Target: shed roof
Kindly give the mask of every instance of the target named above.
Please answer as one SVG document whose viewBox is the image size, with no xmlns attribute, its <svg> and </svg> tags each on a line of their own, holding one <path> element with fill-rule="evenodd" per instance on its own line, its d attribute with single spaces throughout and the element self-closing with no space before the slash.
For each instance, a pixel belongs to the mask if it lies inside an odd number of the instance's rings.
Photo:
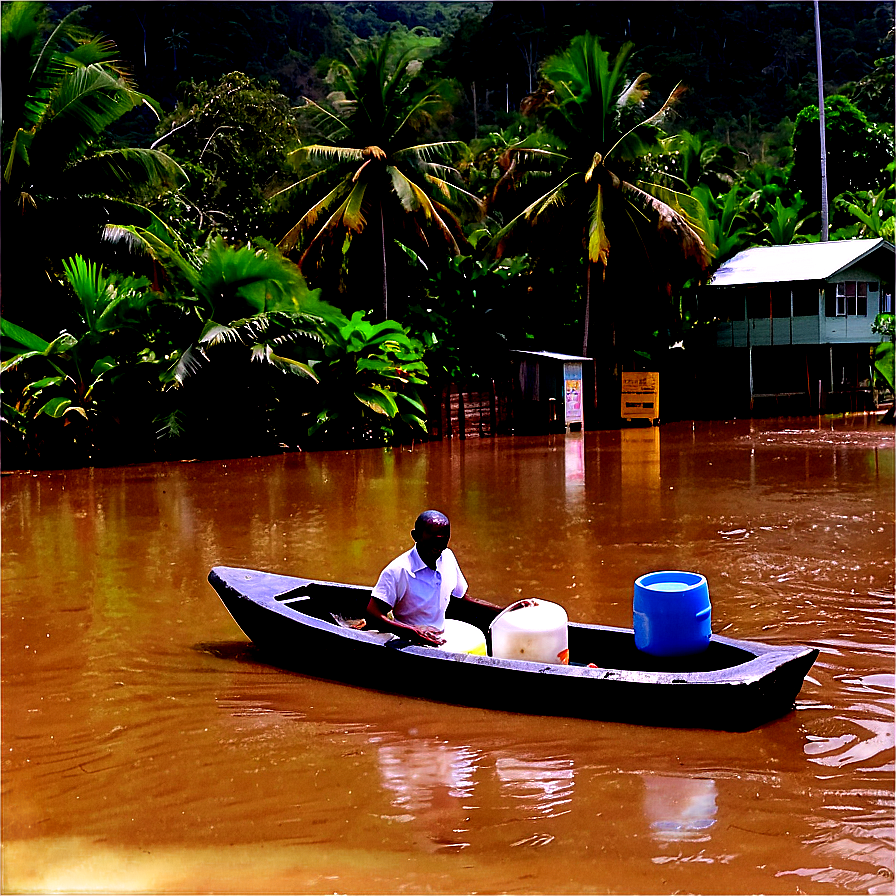
<svg viewBox="0 0 896 896">
<path fill-rule="evenodd" d="M 513 354 L 524 355 L 529 355 L 540 358 L 564 361 L 590 361 L 594 359 L 588 357 L 551 352 L 543 351 L 511 350 Z"/>
<path fill-rule="evenodd" d="M 753 248 L 742 251 L 722 265 L 712 278 L 710 285 L 721 286 L 800 281 L 814 281 L 825 280 L 837 273 L 855 264 L 867 256 L 880 250 L 894 252 L 894 246 L 881 238 L 872 239 L 833 241 Z"/>
</svg>

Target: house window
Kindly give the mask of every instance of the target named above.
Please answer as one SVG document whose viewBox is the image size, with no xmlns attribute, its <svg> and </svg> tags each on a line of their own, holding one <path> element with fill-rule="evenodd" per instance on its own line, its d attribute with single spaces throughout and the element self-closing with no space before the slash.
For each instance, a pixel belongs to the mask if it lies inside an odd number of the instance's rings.
<svg viewBox="0 0 896 896">
<path fill-rule="evenodd" d="M 868 286 L 867 282 L 857 281 L 845 281 L 836 283 L 835 310 L 835 316 L 867 316 L 867 294 Z"/>
<path fill-rule="evenodd" d="M 893 313 L 893 301 L 892 292 L 882 288 L 880 295 L 880 313 Z"/>
<path fill-rule="evenodd" d="M 817 284 L 810 282 L 798 282 L 793 284 L 793 317 L 808 316 L 813 316 L 817 317 L 819 313 L 819 292 Z"/>
</svg>

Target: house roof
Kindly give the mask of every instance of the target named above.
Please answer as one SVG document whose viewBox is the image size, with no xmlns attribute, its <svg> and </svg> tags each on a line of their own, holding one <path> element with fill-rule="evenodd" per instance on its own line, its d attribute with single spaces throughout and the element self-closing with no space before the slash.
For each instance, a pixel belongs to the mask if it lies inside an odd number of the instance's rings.
<svg viewBox="0 0 896 896">
<path fill-rule="evenodd" d="M 889 250 L 891 257 L 895 247 L 881 238 L 872 239 L 833 241 L 753 248 L 741 252 L 723 264 L 713 276 L 710 285 L 721 286 L 800 281 L 816 281 L 825 280 L 874 253 Z M 892 266 L 892 256 L 888 263 Z"/>
</svg>

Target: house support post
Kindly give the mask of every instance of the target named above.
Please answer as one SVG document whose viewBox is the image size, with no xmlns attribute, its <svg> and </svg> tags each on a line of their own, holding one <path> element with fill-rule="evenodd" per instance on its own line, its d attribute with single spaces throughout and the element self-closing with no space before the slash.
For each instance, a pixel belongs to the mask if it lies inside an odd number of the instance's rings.
<svg viewBox="0 0 896 896">
<path fill-rule="evenodd" d="M 753 366 L 752 361 L 752 344 L 748 348 L 748 360 L 749 382 L 749 391 L 750 397 L 749 401 L 750 411 L 753 411 L 754 401 L 753 397 L 754 393 Z"/>
</svg>

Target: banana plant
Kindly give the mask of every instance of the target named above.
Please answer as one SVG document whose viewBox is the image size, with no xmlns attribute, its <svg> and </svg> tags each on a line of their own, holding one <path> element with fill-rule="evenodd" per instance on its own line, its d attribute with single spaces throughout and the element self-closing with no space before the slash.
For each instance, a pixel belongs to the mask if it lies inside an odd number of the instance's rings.
<svg viewBox="0 0 896 896">
<path fill-rule="evenodd" d="M 313 392 L 319 406 L 309 414 L 308 434 L 335 444 L 385 443 L 391 441 L 400 429 L 426 433 L 426 409 L 417 387 L 426 385 L 428 370 L 423 360 L 424 348 L 420 341 L 410 336 L 400 324 L 392 320 L 376 323 L 366 320 L 362 312 L 357 311 L 349 318 L 321 320 L 320 329 L 325 341 L 321 356 L 311 364 L 322 388 Z"/>
<path fill-rule="evenodd" d="M 872 332 L 885 337 L 872 351 L 872 359 L 875 370 L 887 384 L 891 392 L 896 392 L 896 373 L 894 369 L 896 365 L 896 351 L 894 351 L 894 337 L 896 337 L 896 327 L 894 327 L 894 315 L 890 313 L 882 313 L 877 316 L 872 327 Z"/>
<path fill-rule="evenodd" d="M 705 236 L 706 245 L 716 267 L 748 245 L 753 238 L 753 234 L 743 216 L 739 192 L 735 185 L 725 195 L 723 200 L 719 201 L 707 185 L 700 184 L 691 191 L 693 196 L 699 203 L 697 215 L 701 231 Z"/>
<path fill-rule="evenodd" d="M 779 195 L 770 210 L 774 215 L 769 215 L 765 230 L 772 245 L 789 245 L 796 241 L 798 232 L 806 222 L 818 214 L 814 212 L 800 219 L 800 212 L 805 205 L 805 200 L 800 196 L 795 197 L 792 205 L 785 207 Z"/>
<path fill-rule="evenodd" d="M 856 221 L 855 236 L 859 238 L 870 238 L 881 237 L 892 242 L 894 238 L 894 223 L 896 216 L 896 191 L 892 183 L 877 193 L 870 190 L 844 194 L 834 200 L 835 206 L 848 212 Z"/>
</svg>

